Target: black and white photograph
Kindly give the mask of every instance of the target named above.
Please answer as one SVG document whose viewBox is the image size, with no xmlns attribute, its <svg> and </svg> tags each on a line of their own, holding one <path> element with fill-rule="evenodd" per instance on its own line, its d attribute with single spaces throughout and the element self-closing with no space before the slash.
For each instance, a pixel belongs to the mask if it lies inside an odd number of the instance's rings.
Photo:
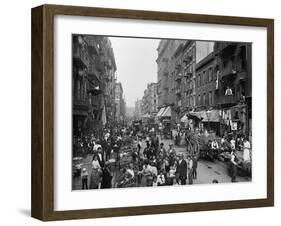
<svg viewBox="0 0 281 226">
<path fill-rule="evenodd" d="M 170 186 L 197 186 L 204 183 L 212 185 L 230 183 L 251 183 L 252 169 L 252 115 L 252 43 L 209 40 L 157 39 L 141 37 L 125 37 L 88 34 L 72 34 L 72 176 L 72 190 L 127 188 Z"/>
</svg>

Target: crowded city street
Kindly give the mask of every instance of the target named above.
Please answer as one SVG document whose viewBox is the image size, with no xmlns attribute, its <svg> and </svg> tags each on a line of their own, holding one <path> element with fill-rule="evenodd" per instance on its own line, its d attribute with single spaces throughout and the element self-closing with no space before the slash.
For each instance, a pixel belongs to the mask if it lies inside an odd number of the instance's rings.
<svg viewBox="0 0 281 226">
<path fill-rule="evenodd" d="M 138 138 L 131 137 L 132 141 L 130 148 L 123 156 L 122 154 L 122 150 L 124 143 L 122 143 L 126 136 L 119 136 L 121 144 L 118 158 L 113 147 L 107 160 L 105 161 L 107 153 L 102 145 L 96 144 L 92 146 L 92 150 L 87 147 L 88 151 L 80 154 L 80 164 L 77 165 L 78 169 L 74 166 L 73 170 L 77 170 L 78 174 L 73 175 L 73 190 L 86 189 L 86 188 L 91 189 L 91 181 L 92 179 L 91 174 L 95 166 L 93 163 L 94 156 L 98 156 L 99 150 L 102 155 L 99 167 L 100 172 L 96 189 L 103 188 L 139 187 L 143 186 L 142 181 L 142 174 L 148 155 L 146 152 L 147 147 L 147 143 L 154 148 L 151 142 L 152 140 L 150 135 L 140 142 L 137 142 Z M 169 164 L 168 171 L 166 167 L 159 166 L 158 162 L 161 155 L 161 151 L 155 156 L 151 154 L 148 165 L 152 166 L 156 166 L 154 172 L 152 169 L 152 178 L 151 184 L 145 184 L 145 186 L 160 186 L 159 182 L 156 181 L 162 173 L 165 183 L 161 185 L 177 185 L 186 184 L 190 185 L 195 184 L 224 183 L 231 182 L 231 176 L 229 173 L 229 162 L 218 157 L 215 159 L 211 160 L 207 158 L 200 158 L 200 153 L 191 154 L 195 150 L 188 150 L 186 146 L 176 145 L 173 139 L 160 139 L 161 135 L 155 135 L 159 140 L 159 144 L 158 149 L 161 150 L 161 146 L 169 152 L 169 149 L 173 149 L 175 157 Z M 188 158 L 192 156 L 192 163 L 194 166 L 196 161 L 198 167 L 189 169 L 187 163 L 185 182 L 182 182 L 177 174 L 179 174 L 179 162 L 182 155 L 185 162 L 189 163 L 191 159 Z M 249 176 L 236 176 L 236 182 L 249 182 Z M 83 174 L 87 174 L 87 185 L 83 186 Z M 174 173 L 174 180 L 171 182 L 166 182 L 170 175 Z M 109 181 L 106 187 L 102 186 L 104 180 L 108 180 L 109 177 Z M 197 176 L 195 178 L 192 174 L 195 172 L 189 172 L 196 170 Z M 122 182 L 129 184 L 120 185 Z M 104 175 L 105 169 L 108 174 Z M 140 147 L 139 155 L 137 150 Z M 110 139 L 106 133 L 107 139 Z M 189 180 L 191 176 L 193 180 Z M 103 164 L 104 168 L 101 167 Z"/>
<path fill-rule="evenodd" d="M 187 40 L 151 39 L 112 37 L 89 35 L 73 35 L 73 107 L 72 124 L 73 128 L 72 161 L 72 190 L 141 187 L 171 186 L 251 182 L 252 170 L 252 137 L 251 62 L 251 44 L 241 43 Z"/>
</svg>

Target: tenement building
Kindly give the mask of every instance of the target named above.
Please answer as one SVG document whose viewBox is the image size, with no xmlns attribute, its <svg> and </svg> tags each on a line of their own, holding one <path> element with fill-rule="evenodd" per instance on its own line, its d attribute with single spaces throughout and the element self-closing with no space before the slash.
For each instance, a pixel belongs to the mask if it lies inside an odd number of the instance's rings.
<svg viewBox="0 0 281 226">
<path fill-rule="evenodd" d="M 73 99 L 73 131 L 76 133 L 75 136 L 81 136 L 82 134 L 93 133 L 99 133 L 101 126 L 114 119 L 115 107 L 115 94 L 114 90 L 116 77 L 115 79 L 116 65 L 113 50 L 109 39 L 101 36 L 73 35 L 73 44 L 72 49 L 73 57 L 72 79 L 73 79 L 72 85 Z"/>
<path fill-rule="evenodd" d="M 208 130 L 212 129 L 211 128 L 217 132 L 219 131 L 219 119 L 218 102 L 219 98 L 218 91 L 218 72 L 217 68 L 216 59 L 214 52 L 210 52 L 207 56 L 203 58 L 198 62 L 196 64 L 196 77 L 195 84 L 196 90 L 195 88 L 196 97 L 195 106 L 192 110 L 187 113 L 192 120 L 192 127 L 199 127 L 199 123 L 203 123 Z"/>
<path fill-rule="evenodd" d="M 126 106 L 125 99 L 124 97 L 122 84 L 119 82 L 118 81 L 115 85 L 115 101 L 116 109 L 115 118 L 117 122 L 121 122 L 121 121 L 125 120 L 126 114 Z"/>
<path fill-rule="evenodd" d="M 243 134 L 249 136 L 251 139 L 252 123 L 252 82 L 252 69 L 251 71 L 252 56 L 251 43 L 216 42 L 214 52 L 217 60 L 218 80 L 218 107 L 220 110 L 220 120 L 221 124 L 220 129 L 220 134 L 225 134 L 231 132 L 238 134 Z"/>
<path fill-rule="evenodd" d="M 214 46 L 214 51 L 196 63 L 196 105 L 194 110 L 188 112 L 188 115 L 191 120 L 192 128 L 197 128 L 206 129 L 222 136 L 231 133 L 248 135 L 251 136 L 248 131 L 251 131 L 251 89 L 251 44 L 241 43 L 216 42 Z"/>
<path fill-rule="evenodd" d="M 157 83 L 149 83 L 148 85 L 147 83 L 147 88 L 145 89 L 144 94 L 142 98 L 141 107 L 141 112 L 143 117 L 149 117 L 154 118 L 158 111 L 157 100 Z"/>
<path fill-rule="evenodd" d="M 134 111 L 133 116 L 135 120 L 139 120 L 140 119 L 142 114 L 141 112 L 142 108 L 141 110 L 142 103 L 142 99 L 137 99 L 135 102 Z"/>
<path fill-rule="evenodd" d="M 196 104 L 196 64 L 212 52 L 214 44 L 213 42 L 184 40 L 161 40 L 157 49 L 158 53 L 157 63 L 158 65 L 158 97 L 159 111 L 157 115 L 158 118 L 170 116 L 172 124 L 180 123 L 181 119 L 187 112 L 195 110 Z M 170 115 L 166 115 L 168 111 Z"/>
</svg>

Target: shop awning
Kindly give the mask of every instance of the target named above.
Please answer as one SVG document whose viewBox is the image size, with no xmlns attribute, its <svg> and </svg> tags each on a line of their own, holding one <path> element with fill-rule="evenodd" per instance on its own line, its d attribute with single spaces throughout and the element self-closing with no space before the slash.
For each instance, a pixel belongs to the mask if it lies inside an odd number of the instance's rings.
<svg viewBox="0 0 281 226">
<path fill-rule="evenodd" d="M 219 110 L 210 110 L 210 115 L 208 119 L 206 111 L 193 112 L 189 112 L 188 115 L 188 117 L 195 117 L 200 120 L 202 120 L 202 122 L 209 122 L 207 121 L 214 122 L 218 122 L 220 121 Z"/>
<path fill-rule="evenodd" d="M 161 116 L 162 117 L 171 117 L 171 107 L 167 107 Z"/>
<path fill-rule="evenodd" d="M 161 117 L 161 116 L 164 112 L 165 111 L 165 107 L 162 107 L 157 114 L 156 117 Z"/>
<path fill-rule="evenodd" d="M 203 112 L 202 111 L 200 112 L 190 112 L 188 113 L 188 117 L 192 117 L 190 118 L 195 117 L 198 118 L 196 119 L 202 120 L 202 118 L 204 118 Z"/>
<path fill-rule="evenodd" d="M 201 121 L 205 122 L 209 122 L 207 121 L 214 122 L 218 122 L 220 121 L 219 110 L 211 110 L 210 113 L 210 115 L 208 119 L 207 114 L 206 112 L 203 112 L 204 114 L 203 120 Z"/>
</svg>

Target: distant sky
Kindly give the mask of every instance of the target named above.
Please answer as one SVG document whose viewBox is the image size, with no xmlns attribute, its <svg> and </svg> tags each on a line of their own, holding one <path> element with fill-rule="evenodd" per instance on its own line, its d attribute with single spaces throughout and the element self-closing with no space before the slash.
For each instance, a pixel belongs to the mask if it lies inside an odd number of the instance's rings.
<svg viewBox="0 0 281 226">
<path fill-rule="evenodd" d="M 123 88 L 126 102 L 127 106 L 134 107 L 134 104 L 137 98 L 142 98 L 144 90 L 146 89 L 148 83 L 157 82 L 157 65 L 156 61 L 157 57 L 157 48 L 160 40 L 154 39 L 133 38 L 129 38 L 109 37 L 111 41 L 115 57 L 117 68 L 117 81 L 122 83 Z"/>
</svg>

